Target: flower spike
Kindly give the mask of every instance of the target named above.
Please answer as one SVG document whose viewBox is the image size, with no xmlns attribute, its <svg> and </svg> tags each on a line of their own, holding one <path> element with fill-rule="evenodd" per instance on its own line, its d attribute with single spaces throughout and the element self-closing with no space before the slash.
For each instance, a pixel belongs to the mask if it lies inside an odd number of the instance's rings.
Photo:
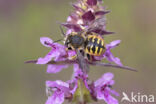
<svg viewBox="0 0 156 104">
<path fill-rule="evenodd" d="M 43 57 L 41 57 L 36 60 L 28 61 L 24 63 L 28 63 L 43 64 L 47 65 L 47 73 L 57 73 L 71 65 L 73 65 L 73 72 L 72 79 L 64 82 L 60 80 L 52 81 L 46 81 L 46 93 L 48 97 L 46 104 L 62 104 L 66 100 L 78 104 L 86 104 L 94 101 L 97 102 L 102 99 L 105 103 L 110 104 L 119 104 L 118 100 L 114 96 L 120 96 L 116 91 L 112 89 L 115 82 L 113 79 L 114 78 L 114 74 L 110 72 L 105 73 L 100 78 L 95 81 L 90 80 L 88 74 L 90 69 L 89 68 L 90 65 L 95 66 L 110 67 L 124 69 L 132 71 L 136 71 L 135 69 L 125 66 L 121 63 L 120 59 L 112 54 L 111 50 L 115 48 L 120 44 L 121 40 L 115 40 L 106 45 L 104 36 L 112 34 L 115 32 L 110 32 L 106 30 L 106 16 L 110 11 L 106 10 L 102 5 L 102 0 L 77 0 L 77 2 L 72 5 L 74 9 L 67 18 L 67 21 L 63 23 L 59 23 L 62 36 L 63 36 L 65 41 L 63 45 L 56 42 L 63 40 L 61 39 L 54 41 L 47 37 L 41 37 L 40 40 L 41 44 L 46 47 L 51 49 L 49 53 Z M 109 63 L 105 63 L 101 62 L 103 59 L 107 59 Z M 61 26 L 63 26 L 66 28 L 66 32 L 64 32 Z"/>
</svg>

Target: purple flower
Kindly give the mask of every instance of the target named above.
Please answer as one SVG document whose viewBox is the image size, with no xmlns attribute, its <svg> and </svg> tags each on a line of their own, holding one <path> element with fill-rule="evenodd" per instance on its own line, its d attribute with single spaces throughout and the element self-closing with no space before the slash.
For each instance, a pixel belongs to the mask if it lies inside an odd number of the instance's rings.
<svg viewBox="0 0 156 104">
<path fill-rule="evenodd" d="M 96 28 L 92 28 L 92 30 L 90 31 L 97 33 L 101 35 L 111 34 L 114 32 L 110 32 L 106 31 L 105 25 L 106 23 L 105 14 L 109 13 L 109 11 L 106 11 L 104 7 L 99 4 L 103 3 L 99 0 L 78 0 L 78 2 L 73 4 L 74 10 L 67 19 L 67 22 L 62 24 L 64 25 L 62 26 L 64 26 L 68 29 L 67 31 L 67 35 L 69 34 L 68 30 L 72 31 L 73 32 L 79 32 L 85 30 L 92 25 L 96 25 L 95 26 L 97 27 Z M 95 21 L 99 20 L 100 18 L 99 25 L 99 26 L 96 26 L 97 24 L 94 24 Z M 103 19 L 100 19 L 101 17 Z"/>
<path fill-rule="evenodd" d="M 114 48 L 120 44 L 120 40 L 116 40 L 114 41 L 113 41 L 109 44 L 106 45 L 106 51 L 104 55 L 104 57 L 106 57 L 108 61 L 116 63 L 118 65 L 122 66 L 122 63 L 121 63 L 119 58 L 118 57 L 114 57 L 112 53 L 111 54 L 111 49 Z"/>
<path fill-rule="evenodd" d="M 57 43 L 53 43 L 53 42 L 50 38 L 46 37 L 41 37 L 40 40 L 43 45 L 47 47 L 50 47 L 51 49 L 51 51 L 43 58 L 39 58 L 37 62 L 37 64 L 46 64 L 50 61 L 51 61 L 53 57 L 55 61 L 62 60 L 63 60 L 63 57 L 67 54 L 65 48 L 65 46 Z"/>
<path fill-rule="evenodd" d="M 99 100 L 103 100 L 108 104 L 118 104 L 118 100 L 111 96 L 111 93 L 117 96 L 119 96 L 118 93 L 110 89 L 112 88 L 108 87 L 111 86 L 114 84 L 114 80 L 112 80 L 114 76 L 112 73 L 105 73 L 101 78 L 94 82 L 96 83 L 94 83 L 96 94 L 97 92 L 97 99 Z"/>
<path fill-rule="evenodd" d="M 65 82 L 63 82 L 59 80 L 55 81 L 48 81 L 46 82 L 47 92 L 48 97 L 49 95 L 47 102 L 46 100 L 46 104 L 62 104 L 64 102 L 65 96 L 66 96 L 70 95 L 69 88 L 69 84 Z M 51 94 L 52 92 L 53 90 L 53 94 Z"/>
<path fill-rule="evenodd" d="M 57 73 L 61 71 L 62 69 L 66 68 L 70 65 L 73 65 L 74 72 L 71 80 L 64 82 L 60 80 L 52 81 L 46 81 L 46 91 L 48 98 L 48 99 L 45 104 L 61 104 L 66 100 L 74 102 L 80 104 L 86 104 L 91 102 L 92 101 L 104 100 L 107 104 L 118 104 L 118 100 L 113 97 L 112 94 L 116 96 L 120 95 L 112 89 L 113 84 L 114 86 L 115 81 L 113 80 L 114 76 L 112 73 L 105 73 L 102 77 L 95 81 L 90 81 L 88 76 L 88 72 L 89 68 L 88 66 L 85 67 L 85 64 L 92 65 L 96 65 L 110 67 L 121 68 L 130 70 L 135 71 L 135 70 L 126 66 L 123 66 L 119 58 L 114 56 L 110 50 L 116 47 L 120 44 L 120 40 L 116 40 L 109 43 L 104 46 L 105 50 L 105 51 L 102 55 L 98 56 L 91 55 L 92 60 L 88 60 L 84 55 L 84 60 L 81 60 L 82 57 L 77 57 L 82 55 L 78 54 L 76 50 L 69 50 L 65 41 L 65 45 L 62 45 L 58 43 L 54 42 L 50 38 L 46 37 L 41 37 L 40 40 L 41 44 L 48 48 L 51 48 L 50 52 L 44 57 L 37 58 L 39 59 L 37 60 L 29 61 L 26 63 L 47 64 L 47 73 Z M 83 36 L 94 33 L 98 35 L 103 39 L 102 35 L 106 35 L 114 33 L 106 30 L 106 19 L 105 14 L 109 13 L 109 11 L 106 11 L 104 7 L 101 5 L 102 1 L 103 0 L 78 0 L 78 2 L 73 4 L 74 10 L 67 19 L 67 22 L 61 24 L 67 28 L 66 35 L 62 30 L 63 35 L 65 35 L 64 39 L 68 41 L 68 36 L 72 33 L 78 35 L 80 35 L 77 33 L 81 33 L 85 35 Z M 106 58 L 109 62 L 112 62 L 116 64 L 105 63 L 99 62 L 104 59 Z M 84 68 L 80 66 L 84 66 L 85 68 Z"/>
<path fill-rule="evenodd" d="M 86 103 L 87 103 L 93 100 L 97 101 L 98 100 L 103 100 L 108 104 L 118 104 L 118 102 L 115 98 L 110 95 L 113 94 L 117 96 L 118 96 L 118 93 L 117 93 L 109 87 L 114 85 L 114 81 L 113 79 L 114 75 L 111 73 L 106 73 L 100 78 L 96 81 L 91 83 L 88 83 L 92 81 L 89 81 L 88 76 L 79 69 L 78 65 L 74 65 L 75 72 L 74 75 L 73 79 L 66 82 L 63 82 L 59 80 L 55 81 L 48 81 L 46 82 L 47 90 L 47 95 L 49 96 L 47 102 L 46 100 L 46 104 L 61 104 L 63 103 L 65 99 L 71 101 L 79 103 L 82 101 Z"/>
<path fill-rule="evenodd" d="M 41 58 L 38 59 L 36 63 L 37 64 L 46 64 L 52 60 L 57 61 L 55 62 L 59 61 L 63 61 L 66 60 L 66 56 L 69 54 L 66 52 L 66 50 L 65 46 L 57 43 L 53 43 L 53 41 L 49 38 L 45 37 L 41 37 L 40 40 L 43 45 L 47 47 L 50 47 L 51 49 L 51 50 L 45 57 Z M 56 73 L 60 71 L 64 68 L 66 68 L 69 66 L 67 65 L 61 65 L 49 64 L 47 67 L 47 72 L 50 73 Z"/>
</svg>

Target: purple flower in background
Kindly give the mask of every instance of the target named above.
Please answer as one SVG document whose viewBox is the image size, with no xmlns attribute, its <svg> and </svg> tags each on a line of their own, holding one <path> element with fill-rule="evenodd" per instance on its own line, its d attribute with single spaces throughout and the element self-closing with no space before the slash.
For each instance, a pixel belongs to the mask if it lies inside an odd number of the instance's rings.
<svg viewBox="0 0 156 104">
<path fill-rule="evenodd" d="M 61 24 L 62 25 L 67 28 L 66 33 L 62 32 L 64 36 L 65 42 L 63 45 L 56 42 L 47 37 L 42 37 L 40 38 L 40 42 L 46 47 L 51 49 L 49 53 L 44 57 L 41 57 L 34 61 L 29 61 L 26 63 L 46 64 L 47 66 L 47 73 L 57 73 L 66 68 L 70 65 L 73 65 L 73 74 L 72 79 L 65 82 L 61 81 L 62 80 L 50 81 L 46 81 L 46 91 L 48 98 L 48 99 L 45 104 L 61 104 L 66 100 L 76 103 L 81 104 L 85 104 L 89 103 L 93 101 L 103 100 L 108 104 L 118 104 L 118 100 L 111 95 L 119 96 L 119 94 L 113 90 L 112 89 L 113 84 L 114 86 L 115 81 L 113 80 L 114 76 L 112 73 L 105 73 L 102 77 L 95 81 L 90 81 L 88 75 L 88 71 L 85 72 L 83 68 L 87 68 L 90 69 L 88 65 L 92 65 L 110 67 L 120 68 L 134 71 L 136 70 L 126 66 L 125 66 L 121 63 L 119 58 L 114 56 L 111 51 L 113 49 L 119 45 L 120 44 L 120 40 L 116 40 L 111 42 L 108 44 L 103 45 L 104 51 L 103 53 L 98 56 L 94 55 L 91 55 L 92 60 L 87 59 L 85 56 L 80 57 L 78 53 L 80 52 L 76 50 L 80 48 L 80 47 L 74 50 L 69 50 L 69 48 L 66 44 L 66 41 L 69 35 L 70 37 L 72 33 L 77 35 L 82 34 L 80 35 L 85 34 L 83 39 L 85 40 L 87 36 L 85 38 L 85 35 L 89 35 L 87 34 L 94 35 L 91 33 L 94 33 L 100 37 L 102 40 L 104 35 L 108 35 L 113 33 L 106 30 L 106 21 L 105 14 L 109 13 L 109 11 L 106 11 L 104 7 L 100 4 L 102 4 L 102 0 L 77 0 L 79 1 L 71 5 L 74 7 L 74 11 L 69 15 L 66 22 Z M 94 47 L 94 51 L 96 47 L 100 49 L 102 45 L 100 47 L 100 41 L 96 40 L 99 47 L 98 46 Z M 107 59 L 110 63 L 106 63 L 100 62 L 104 59 Z M 74 40 L 75 44 L 78 40 Z M 86 40 L 83 44 L 87 44 Z M 82 68 L 80 64 L 84 64 Z M 112 62 L 116 64 L 111 64 L 111 61 Z M 81 54 L 84 54 L 82 50 Z M 84 45 L 83 49 L 86 46 Z M 89 48 L 93 48 L 93 45 L 92 47 Z M 96 51 L 98 51 L 97 48 Z"/>
</svg>

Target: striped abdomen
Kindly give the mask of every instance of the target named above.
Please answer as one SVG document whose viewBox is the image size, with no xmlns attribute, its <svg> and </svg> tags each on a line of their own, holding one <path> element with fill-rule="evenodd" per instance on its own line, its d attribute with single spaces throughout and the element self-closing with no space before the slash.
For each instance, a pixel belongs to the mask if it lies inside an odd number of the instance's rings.
<svg viewBox="0 0 156 104">
<path fill-rule="evenodd" d="M 86 40 L 85 51 L 86 53 L 91 55 L 98 56 L 102 55 L 105 51 L 104 40 L 103 38 L 97 35 L 88 35 Z"/>
</svg>

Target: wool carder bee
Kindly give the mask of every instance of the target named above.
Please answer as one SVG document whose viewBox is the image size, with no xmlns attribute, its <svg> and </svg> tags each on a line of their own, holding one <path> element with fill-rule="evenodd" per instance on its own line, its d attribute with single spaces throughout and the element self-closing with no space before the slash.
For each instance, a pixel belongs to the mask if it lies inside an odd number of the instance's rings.
<svg viewBox="0 0 156 104">
<path fill-rule="evenodd" d="M 68 36 L 67 37 L 65 41 L 65 45 L 67 46 L 68 50 L 76 50 L 80 51 L 80 52 L 84 57 L 86 56 L 89 61 L 92 61 L 92 58 L 90 57 L 94 56 L 98 56 L 102 55 L 105 51 L 104 39 L 100 36 L 95 33 L 86 34 L 82 33 L 77 33 L 73 32 Z"/>
</svg>

